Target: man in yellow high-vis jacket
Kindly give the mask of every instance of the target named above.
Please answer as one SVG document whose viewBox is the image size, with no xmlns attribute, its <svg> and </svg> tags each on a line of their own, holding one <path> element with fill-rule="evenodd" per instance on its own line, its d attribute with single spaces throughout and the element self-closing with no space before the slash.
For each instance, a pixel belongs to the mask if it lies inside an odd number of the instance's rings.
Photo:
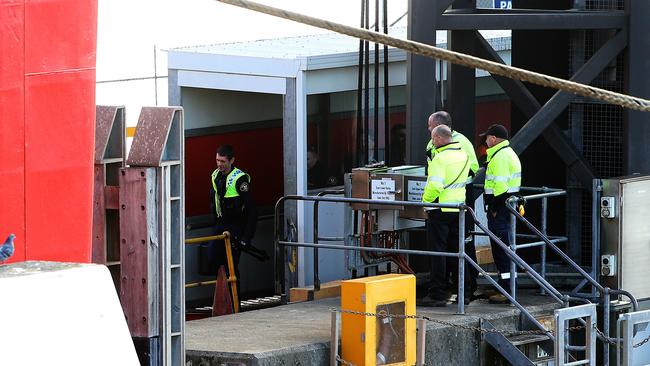
<svg viewBox="0 0 650 366">
<path fill-rule="evenodd" d="M 465 187 L 470 167 L 470 160 L 458 142 L 452 142 L 452 130 L 447 126 L 441 125 L 434 128 L 431 133 L 432 141 L 436 151 L 434 156 L 429 164 L 427 181 L 422 198 L 422 202 L 437 203 L 465 203 Z M 428 210 L 427 229 L 428 250 L 440 252 L 457 252 L 459 241 L 458 208 L 435 208 Z M 432 256 L 430 260 L 431 264 L 428 294 L 417 302 L 421 305 L 426 306 L 446 306 L 447 300 L 446 257 Z M 468 304 L 471 294 L 471 274 L 466 272 L 465 281 L 465 299 Z M 456 270 L 450 269 L 453 273 L 457 273 L 457 265 Z"/>
<path fill-rule="evenodd" d="M 472 185 L 473 178 L 479 169 L 479 165 L 475 150 L 473 145 L 467 137 L 461 133 L 453 129 L 452 117 L 447 111 L 437 111 L 429 116 L 427 123 L 429 132 L 439 125 L 444 125 L 450 128 L 452 132 L 452 142 L 458 142 L 463 150 L 469 158 L 470 169 L 465 192 L 465 203 L 473 209 L 476 195 Z M 477 262 L 475 245 L 473 236 L 471 232 L 474 228 L 474 223 L 472 215 L 467 213 L 465 221 L 466 233 L 466 240 L 465 251 L 471 259 Z M 456 258 L 449 257 L 446 259 L 447 265 L 447 274 L 450 285 L 450 293 L 455 293 L 457 288 L 457 277 L 450 275 L 450 269 L 454 267 L 457 262 Z M 435 155 L 436 150 L 431 139 L 426 148 L 426 153 L 427 163 L 431 161 Z M 473 267 L 468 265 L 467 270 L 473 280 L 478 277 L 478 271 Z M 472 294 L 476 288 L 475 280 L 472 284 L 471 292 Z"/>
<path fill-rule="evenodd" d="M 487 147 L 487 164 L 484 191 L 485 189 L 484 199 L 488 222 L 488 228 L 504 243 L 510 247 L 510 233 L 511 229 L 510 214 L 505 205 L 508 198 L 520 191 L 522 173 L 520 161 L 516 153 L 509 145 L 507 128 L 499 124 L 493 124 L 480 136 L 484 136 Z M 510 292 L 510 259 L 501 247 L 491 240 L 492 254 L 499 273 L 499 285 Z M 490 302 L 501 303 L 507 302 L 507 298 L 501 294 L 497 294 L 490 297 Z"/>
</svg>

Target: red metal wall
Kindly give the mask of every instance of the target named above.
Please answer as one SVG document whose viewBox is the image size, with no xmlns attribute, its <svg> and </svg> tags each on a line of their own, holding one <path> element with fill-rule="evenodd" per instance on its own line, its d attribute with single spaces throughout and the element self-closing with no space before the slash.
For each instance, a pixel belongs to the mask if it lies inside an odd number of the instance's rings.
<svg viewBox="0 0 650 366">
<path fill-rule="evenodd" d="M 11 261 L 32 260 L 48 260 L 82 262 L 90 262 L 92 203 L 92 179 L 95 107 L 95 65 L 97 21 L 97 0 L 0 0 L 0 237 L 2 241 L 11 232 L 16 234 L 16 252 Z"/>
<path fill-rule="evenodd" d="M 250 174 L 252 186 L 252 196 L 259 207 L 273 206 L 284 190 L 283 169 L 282 128 L 266 128 L 254 130 L 228 133 L 219 135 L 211 135 L 186 138 L 185 147 L 185 181 L 186 215 L 191 216 L 208 214 L 210 207 L 210 176 L 216 167 L 215 158 L 216 149 L 223 144 L 231 144 L 235 152 L 235 166 Z"/>
</svg>

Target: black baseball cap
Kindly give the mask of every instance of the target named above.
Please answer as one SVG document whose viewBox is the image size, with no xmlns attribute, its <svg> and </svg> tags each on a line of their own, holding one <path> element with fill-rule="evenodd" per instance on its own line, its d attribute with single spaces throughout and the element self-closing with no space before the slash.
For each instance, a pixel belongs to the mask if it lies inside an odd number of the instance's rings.
<svg viewBox="0 0 650 366">
<path fill-rule="evenodd" d="M 480 134 L 479 136 L 483 137 L 488 135 L 492 135 L 498 138 L 506 139 L 510 138 L 507 130 L 503 125 L 499 124 L 492 124 L 485 132 Z"/>
</svg>

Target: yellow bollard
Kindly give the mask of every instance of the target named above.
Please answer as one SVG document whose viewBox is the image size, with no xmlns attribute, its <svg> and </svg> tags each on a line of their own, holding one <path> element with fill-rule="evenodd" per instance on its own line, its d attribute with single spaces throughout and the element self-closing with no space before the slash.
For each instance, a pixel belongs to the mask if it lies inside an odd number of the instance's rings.
<svg viewBox="0 0 650 366">
<path fill-rule="evenodd" d="M 415 279 L 414 275 L 394 274 L 382 275 L 345 281 L 341 282 L 341 307 L 342 311 L 341 322 L 341 358 L 356 365 L 415 365 L 416 353 L 416 321 L 412 318 L 406 319 L 403 315 L 412 316 L 416 315 L 415 292 Z M 359 313 L 379 314 L 378 316 L 366 315 L 360 315 Z"/>
</svg>

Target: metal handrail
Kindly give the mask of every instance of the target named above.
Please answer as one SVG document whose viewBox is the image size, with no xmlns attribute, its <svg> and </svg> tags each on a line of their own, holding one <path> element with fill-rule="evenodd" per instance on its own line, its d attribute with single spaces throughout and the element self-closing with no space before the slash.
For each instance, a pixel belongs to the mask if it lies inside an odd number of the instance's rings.
<svg viewBox="0 0 650 366">
<path fill-rule="evenodd" d="M 529 319 L 533 324 L 546 333 L 550 340 L 555 340 L 554 336 L 546 329 L 512 296 L 493 279 L 474 261 L 464 251 L 464 229 L 465 211 L 469 212 L 474 222 L 494 243 L 502 248 L 513 264 L 525 270 L 536 283 L 548 292 L 553 299 L 564 306 L 568 306 L 570 301 L 582 301 L 589 302 L 584 299 L 562 294 L 483 224 L 478 219 L 473 209 L 463 203 L 450 204 L 403 201 L 381 201 L 357 198 L 338 198 L 293 195 L 281 197 L 275 205 L 276 214 L 274 230 L 276 287 L 276 293 L 284 297 L 286 293 L 284 279 L 284 258 L 283 251 L 279 249 L 284 246 L 362 251 L 450 257 L 456 257 L 463 260 L 459 260 L 458 301 L 458 314 L 464 314 L 464 266 L 465 260 L 475 268 L 501 293 Z M 425 251 L 417 250 L 345 246 L 326 244 L 293 242 L 281 240 L 278 210 L 286 200 L 321 201 L 343 203 L 361 203 L 388 206 L 411 206 L 429 208 L 454 208 L 459 210 L 459 248 L 458 253 Z M 583 276 L 588 274 L 567 256 L 545 235 L 513 209 L 509 198 L 507 208 L 527 224 L 532 231 L 544 241 L 544 246 L 549 245 L 565 259 L 569 260 L 572 266 Z M 620 290 L 609 290 L 596 282 L 596 286 L 608 297 L 610 292 L 629 296 L 636 310 L 636 299 L 626 291 Z M 531 196 L 534 199 L 565 194 L 562 190 L 555 190 Z M 595 281 L 590 276 L 590 281 Z"/>
<path fill-rule="evenodd" d="M 185 239 L 185 245 L 197 244 L 210 241 L 217 240 L 227 240 L 229 245 L 230 236 L 228 232 L 223 233 L 223 234 Z M 185 284 L 185 288 L 192 288 L 199 287 L 216 284 L 217 280 L 210 280 L 208 281 L 203 281 L 188 283 Z"/>
<path fill-rule="evenodd" d="M 617 294 L 625 296 L 629 298 L 634 312 L 638 310 L 638 301 L 632 294 L 627 291 L 618 289 L 611 289 L 603 286 L 599 283 L 589 274 L 584 270 L 549 239 L 545 234 L 541 232 L 525 218 L 517 212 L 515 208 L 520 198 L 513 196 L 507 200 L 506 206 L 513 216 L 515 218 L 521 221 L 541 239 L 545 243 L 544 247 L 548 245 L 567 263 L 579 273 L 585 280 L 591 284 L 596 291 L 600 293 L 599 297 L 604 307 L 604 321 L 603 319 L 604 330 L 603 335 L 598 334 L 598 338 L 602 340 L 604 345 L 603 349 L 605 365 L 609 364 L 609 333 L 610 331 L 609 320 L 611 304 L 610 298 L 610 294 Z"/>
<path fill-rule="evenodd" d="M 284 279 L 284 257 L 280 247 L 285 246 L 306 247 L 345 250 L 370 251 L 434 256 L 457 257 L 470 261 L 474 267 L 479 265 L 470 259 L 464 251 L 465 227 L 464 223 L 465 217 L 464 210 L 470 212 L 474 223 L 503 248 L 510 249 L 498 237 L 482 224 L 478 220 L 474 211 L 463 203 L 432 203 L 405 201 L 385 201 L 377 202 L 377 200 L 354 198 L 336 198 L 292 195 L 280 198 L 276 204 L 276 214 L 284 201 L 289 200 L 320 201 L 346 203 L 357 203 L 378 204 L 392 206 L 409 206 L 435 208 L 454 208 L 459 209 L 459 253 L 420 251 L 401 249 L 395 249 L 362 247 L 340 246 L 324 244 L 289 242 L 281 240 L 279 236 L 280 229 L 278 217 L 276 215 L 275 237 L 276 293 L 284 297 L 286 293 Z M 506 254 L 522 268 L 530 273 L 531 277 L 541 286 L 545 287 L 553 298 L 561 304 L 567 304 L 570 297 L 562 294 L 543 278 L 521 258 L 509 250 L 505 250 Z M 458 314 L 464 314 L 464 260 L 459 260 L 458 300 Z M 529 318 L 531 322 L 540 328 L 540 330 L 547 331 L 530 313 L 491 278 L 489 279 L 501 293 L 502 293 Z M 482 274 L 489 277 L 485 271 L 478 269 Z"/>
<path fill-rule="evenodd" d="M 583 276 L 583 278 L 589 282 L 601 292 L 601 295 L 606 289 L 592 277 L 565 253 L 550 240 L 547 236 L 542 233 L 524 217 L 513 207 L 521 199 L 514 196 L 508 199 L 506 205 L 507 209 L 519 220 L 521 221 L 542 240 L 549 246 L 566 262 Z M 629 298 L 631 301 L 634 311 L 637 311 L 638 307 L 638 302 L 634 296 L 625 290 L 608 289 L 611 294 L 615 293 L 623 295 Z"/>
</svg>

